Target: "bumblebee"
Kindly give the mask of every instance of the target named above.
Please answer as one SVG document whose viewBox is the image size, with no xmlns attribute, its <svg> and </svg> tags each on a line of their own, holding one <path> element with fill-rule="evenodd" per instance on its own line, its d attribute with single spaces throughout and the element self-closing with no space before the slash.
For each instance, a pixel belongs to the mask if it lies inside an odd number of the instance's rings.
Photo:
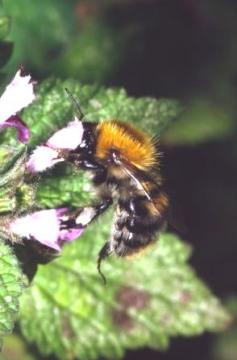
<svg viewBox="0 0 237 360">
<path fill-rule="evenodd" d="M 168 214 L 169 200 L 164 188 L 159 166 L 160 162 L 160 156 L 157 139 L 141 131 L 129 123 L 117 120 L 112 120 L 99 123 L 82 121 L 83 132 L 81 141 L 77 148 L 67 155 L 67 160 L 71 162 L 78 168 L 91 172 L 92 176 L 92 181 L 97 191 L 99 202 L 93 205 L 77 209 L 70 221 L 74 222 L 73 226 L 86 227 L 109 208 L 114 202 L 115 206 L 115 216 L 111 236 L 101 249 L 98 255 L 97 268 L 105 282 L 105 278 L 101 271 L 101 261 L 113 253 L 120 257 L 129 257 L 141 252 L 154 242 L 157 235 L 165 223 Z M 80 120 L 85 117 L 78 102 L 69 91 L 65 89 L 75 108 Z"/>
<path fill-rule="evenodd" d="M 106 281 L 100 269 L 101 261 L 113 253 L 120 257 L 127 257 L 140 252 L 153 242 L 157 234 L 162 228 L 166 219 L 169 201 L 167 195 L 163 189 L 162 179 L 159 170 L 159 152 L 157 148 L 157 142 L 153 138 L 126 122 L 114 120 L 99 123 L 83 122 L 83 132 L 81 144 L 69 154 L 68 159 L 77 167 L 91 172 L 93 183 L 97 190 L 99 200 L 97 204 L 78 209 L 74 215 L 75 226 L 86 227 L 114 203 L 115 207 L 115 215 L 111 237 L 104 245 L 98 254 L 98 271 Z"/>
</svg>

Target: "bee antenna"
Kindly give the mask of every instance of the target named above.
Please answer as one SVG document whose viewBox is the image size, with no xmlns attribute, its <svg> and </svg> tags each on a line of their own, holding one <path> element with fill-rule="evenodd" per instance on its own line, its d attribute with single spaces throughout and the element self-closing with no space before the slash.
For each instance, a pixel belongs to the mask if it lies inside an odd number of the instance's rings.
<svg viewBox="0 0 237 360">
<path fill-rule="evenodd" d="M 110 248 L 110 244 L 108 241 L 102 248 L 99 253 L 97 264 L 97 268 L 98 272 L 100 275 L 104 283 L 105 286 L 107 282 L 105 277 L 102 271 L 101 270 L 101 263 L 105 258 L 109 256 L 111 252 Z"/>
<path fill-rule="evenodd" d="M 66 90 L 67 95 L 75 109 L 77 114 L 78 114 L 79 120 L 82 120 L 84 118 L 84 114 L 80 105 L 79 101 L 76 99 L 68 88 L 65 88 L 65 92 Z"/>
</svg>

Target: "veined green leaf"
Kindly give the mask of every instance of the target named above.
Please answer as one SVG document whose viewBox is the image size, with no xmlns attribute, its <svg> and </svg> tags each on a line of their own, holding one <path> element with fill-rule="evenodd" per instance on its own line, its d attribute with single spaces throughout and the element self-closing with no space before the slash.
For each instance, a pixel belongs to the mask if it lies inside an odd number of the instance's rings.
<svg viewBox="0 0 237 360">
<path fill-rule="evenodd" d="M 7 334 L 11 333 L 12 330 L 19 311 L 19 298 L 22 292 L 22 289 L 24 285 L 23 276 L 20 269 L 18 262 L 16 258 L 13 254 L 11 248 L 1 240 L 0 245 L 0 341 L 2 341 L 3 336 Z"/>
<path fill-rule="evenodd" d="M 226 327 L 229 321 L 229 317 L 217 299 L 202 282 L 187 263 L 187 259 L 190 255 L 190 248 L 179 240 L 176 236 L 171 234 L 161 235 L 159 240 L 153 248 L 143 256 L 130 261 L 122 259 L 114 258 L 103 263 L 103 271 L 107 278 L 107 286 L 104 285 L 96 270 L 96 260 L 98 251 L 108 236 L 108 223 L 111 216 L 109 213 L 107 219 L 100 220 L 98 224 L 88 229 L 78 241 L 66 246 L 61 257 L 47 266 L 41 266 L 30 288 L 26 291 L 21 299 L 21 313 L 20 324 L 24 335 L 28 341 L 36 343 L 42 354 L 54 354 L 60 359 L 67 359 L 78 358 L 88 360 L 101 357 L 112 358 L 122 357 L 125 350 L 146 346 L 162 350 L 168 346 L 170 338 L 174 336 L 190 336 L 199 334 L 206 330 L 215 331 Z"/>
</svg>

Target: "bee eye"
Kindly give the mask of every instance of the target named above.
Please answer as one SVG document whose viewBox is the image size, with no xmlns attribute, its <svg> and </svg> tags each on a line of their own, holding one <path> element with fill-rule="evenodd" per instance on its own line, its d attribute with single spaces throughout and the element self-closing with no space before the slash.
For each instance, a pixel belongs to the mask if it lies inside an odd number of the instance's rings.
<svg viewBox="0 0 237 360">
<path fill-rule="evenodd" d="M 120 152 L 116 149 L 112 149 L 110 152 L 110 159 L 108 160 L 112 160 L 113 163 L 117 165 L 120 165 L 121 163 L 121 159 Z"/>
</svg>

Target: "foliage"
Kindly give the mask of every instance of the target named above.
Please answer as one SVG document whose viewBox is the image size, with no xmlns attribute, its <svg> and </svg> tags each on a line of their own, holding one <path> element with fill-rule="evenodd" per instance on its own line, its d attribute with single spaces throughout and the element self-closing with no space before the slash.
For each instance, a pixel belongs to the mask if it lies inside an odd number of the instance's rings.
<svg viewBox="0 0 237 360">
<path fill-rule="evenodd" d="M 235 119 L 231 109 L 226 109 L 224 108 L 203 100 L 195 101 L 190 102 L 182 116 L 164 135 L 163 140 L 166 144 L 175 145 L 196 145 L 213 141 L 229 139 L 233 134 L 235 129 Z"/>
<path fill-rule="evenodd" d="M 124 350 L 147 346 L 158 349 L 164 349 L 168 347 L 170 337 L 181 335 L 190 336 L 199 334 L 206 330 L 214 331 L 224 329 L 230 320 L 218 301 L 203 284 L 186 262 L 190 254 L 190 249 L 172 234 L 162 235 L 157 243 L 149 253 L 138 259 L 131 261 L 112 259 L 104 264 L 103 269 L 108 281 L 106 288 L 96 270 L 96 259 L 98 250 L 109 235 L 110 213 L 106 220 L 102 219 L 75 243 L 65 247 L 61 257 L 47 266 L 41 266 L 30 288 L 26 291 L 21 299 L 21 310 L 20 323 L 23 334 L 31 342 L 35 342 L 43 354 L 55 354 L 60 359 L 78 358 L 83 359 L 95 359 L 101 356 L 108 358 L 122 357 Z"/>
<path fill-rule="evenodd" d="M 232 296 L 228 298 L 226 302 L 226 306 L 231 314 L 234 320 L 232 324 L 232 326 L 229 330 L 222 334 L 220 334 L 216 337 L 215 341 L 212 345 L 212 350 L 213 358 L 217 360 L 234 360 L 236 357 L 237 348 L 236 341 L 237 328 L 236 324 L 237 310 L 237 302 L 236 295 L 232 295 Z"/>
<path fill-rule="evenodd" d="M 13 73 L 16 67 L 18 67 L 19 63 L 23 63 L 27 66 L 31 62 L 31 66 L 40 67 L 49 60 L 50 56 L 49 52 L 52 53 L 60 50 L 60 48 L 66 42 L 71 30 L 73 26 L 73 18 L 69 23 L 68 18 L 69 14 L 72 13 L 72 5 L 70 2 L 58 1 L 44 0 L 39 3 L 36 10 L 35 4 L 29 0 L 14 1 L 10 0 L 4 1 L 3 2 L 5 13 L 12 18 L 11 30 L 9 36 L 10 39 L 14 39 L 14 53 L 8 65 L 9 72 Z M 40 21 L 43 20 L 44 24 L 42 27 Z"/>
<path fill-rule="evenodd" d="M 0 249 L 0 341 L 1 341 L 0 345 L 2 345 L 2 336 L 11 333 L 15 321 L 19 311 L 19 298 L 22 293 L 22 289 L 24 285 L 23 277 L 18 262 L 9 245 L 5 244 L 1 238 Z"/>
<path fill-rule="evenodd" d="M 8 16 L 12 18 L 12 24 L 9 39 L 14 39 L 15 43 L 13 55 L 6 68 L 7 72 L 13 72 L 19 63 L 23 63 L 29 68 L 42 75 L 55 74 L 53 75 L 62 74 L 66 77 L 73 76 L 83 81 L 98 82 L 102 82 L 106 79 L 117 69 L 122 57 L 123 51 L 126 48 L 127 40 L 123 33 L 117 31 L 111 26 L 102 21 L 99 15 L 96 21 L 85 21 L 83 7 L 91 9 L 89 5 L 79 1 L 76 8 L 75 1 L 42 0 L 37 6 L 30 0 L 21 0 L 16 2 L 13 0 L 6 0 L 3 5 Z M 39 19 L 43 19 L 43 26 L 39 23 Z M 116 51 L 119 47 L 120 51 Z"/>
<path fill-rule="evenodd" d="M 23 339 L 16 334 L 11 334 L 13 335 L 8 336 L 4 339 L 4 343 L 1 355 L 1 360 L 11 360 L 15 359 L 22 360 L 35 360 L 35 358 L 31 353 L 30 355 L 30 350 L 27 346 Z"/>
<path fill-rule="evenodd" d="M 2 342 L 3 335 L 9 334 L 12 330 L 14 323 L 19 311 L 19 300 L 25 281 L 19 264 L 17 259 L 9 245 L 4 242 L 7 240 L 7 235 L 5 231 L 7 221 L 6 214 L 15 212 L 16 208 L 23 203 L 19 198 L 23 199 L 23 195 L 19 197 L 18 187 L 22 181 L 22 177 L 24 172 L 25 150 L 24 148 L 16 151 L 7 147 L 1 147 L 0 152 L 0 173 L 1 177 L 0 182 L 0 234 L 1 238 L 0 243 L 0 306 L 0 341 Z"/>
<path fill-rule="evenodd" d="M 6 40 L 7 37 L 10 31 L 10 26 L 11 20 L 10 22 L 10 17 L 6 15 L 3 8 L 0 2 L 0 68 L 4 66 L 6 64 L 10 57 L 12 53 L 13 46 L 11 42 L 7 41 Z"/>
</svg>

